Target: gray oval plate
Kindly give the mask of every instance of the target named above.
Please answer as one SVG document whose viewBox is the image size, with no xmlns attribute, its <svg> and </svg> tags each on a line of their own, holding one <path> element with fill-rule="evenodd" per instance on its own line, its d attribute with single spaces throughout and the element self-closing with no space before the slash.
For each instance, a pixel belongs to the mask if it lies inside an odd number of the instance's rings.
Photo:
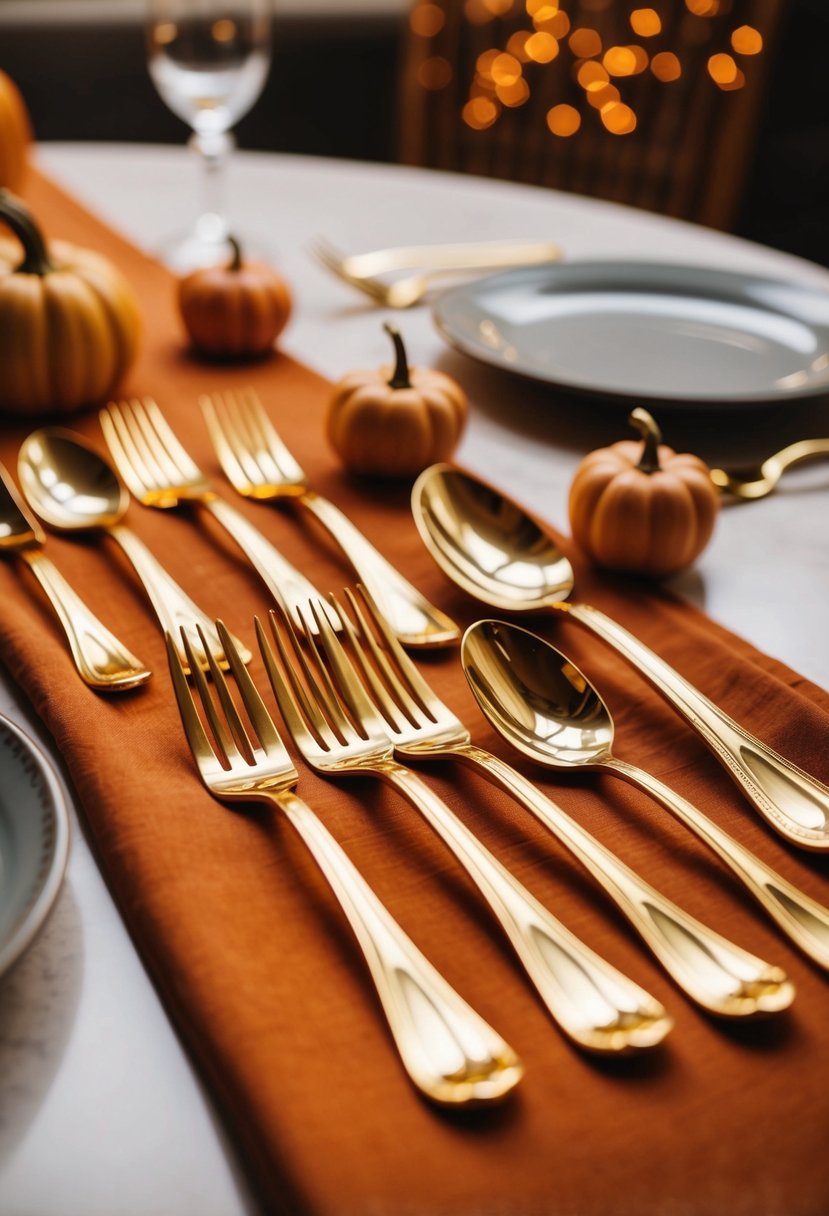
<svg viewBox="0 0 829 1216">
<path fill-rule="evenodd" d="M 41 927 L 53 905 L 62 884 L 68 855 L 69 835 L 68 813 L 59 783 L 46 756 L 15 723 L 0 714 L 0 975 L 27 949 Z"/>
<path fill-rule="evenodd" d="M 568 262 L 509 271 L 445 291 L 436 301 L 433 314 L 438 329 L 452 345 L 478 360 L 560 388 L 627 403 L 657 401 L 665 405 L 705 407 L 770 404 L 829 392 L 829 292 L 784 281 L 709 268 L 641 262 Z"/>
</svg>

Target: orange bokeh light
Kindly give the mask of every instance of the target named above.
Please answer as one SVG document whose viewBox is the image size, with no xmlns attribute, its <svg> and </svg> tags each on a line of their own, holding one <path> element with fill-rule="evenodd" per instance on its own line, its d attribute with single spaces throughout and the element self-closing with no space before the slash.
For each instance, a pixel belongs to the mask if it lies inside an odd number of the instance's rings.
<svg viewBox="0 0 829 1216">
<path fill-rule="evenodd" d="M 572 53 L 577 57 L 586 59 L 600 55 L 603 49 L 601 37 L 595 29 L 583 27 L 573 30 L 569 37 L 568 44 Z"/>
<path fill-rule="evenodd" d="M 718 53 L 710 57 L 707 65 L 709 74 L 714 81 L 721 86 L 732 85 L 737 80 L 738 72 L 737 64 L 731 55 L 724 53 Z"/>
<path fill-rule="evenodd" d="M 412 32 L 420 37 L 429 38 L 437 34 L 443 27 L 445 23 L 445 15 L 443 11 L 437 4 L 429 2 L 418 3 L 411 13 L 409 22 Z"/>
<path fill-rule="evenodd" d="M 630 134 L 635 130 L 637 122 L 635 113 L 629 106 L 623 103 L 614 101 L 602 107 L 600 114 L 602 122 L 610 133 L 619 135 Z"/>
<path fill-rule="evenodd" d="M 662 82 L 671 82 L 680 78 L 682 71 L 680 60 L 673 52 L 660 52 L 653 57 L 650 64 L 652 73 Z"/>
<path fill-rule="evenodd" d="M 437 91 L 447 86 L 453 77 L 452 68 L 448 60 L 440 56 L 431 56 L 422 62 L 418 67 L 417 78 L 422 87 L 430 91 Z"/>
<path fill-rule="evenodd" d="M 731 44 L 735 52 L 744 55 L 757 55 L 763 50 L 763 38 L 759 31 L 749 25 L 744 25 L 732 31 Z"/>
<path fill-rule="evenodd" d="M 630 21 L 631 27 L 636 34 L 642 37 L 651 37 L 660 33 L 662 29 L 662 23 L 659 14 L 652 8 L 635 9 L 630 15 Z"/>
<path fill-rule="evenodd" d="M 551 34 L 545 31 L 535 31 L 527 40 L 525 47 L 528 58 L 537 63 L 548 63 L 552 61 L 558 56 L 560 48 L 558 40 Z"/>
<path fill-rule="evenodd" d="M 551 108 L 546 115 L 546 121 L 549 129 L 555 136 L 568 137 L 576 133 L 581 125 L 581 116 L 576 108 L 567 104 L 560 104 Z"/>
<path fill-rule="evenodd" d="M 484 130 L 491 126 L 496 121 L 499 112 L 498 107 L 490 98 L 476 97 L 468 101 L 463 108 L 462 117 L 469 127 L 476 130 Z"/>
</svg>

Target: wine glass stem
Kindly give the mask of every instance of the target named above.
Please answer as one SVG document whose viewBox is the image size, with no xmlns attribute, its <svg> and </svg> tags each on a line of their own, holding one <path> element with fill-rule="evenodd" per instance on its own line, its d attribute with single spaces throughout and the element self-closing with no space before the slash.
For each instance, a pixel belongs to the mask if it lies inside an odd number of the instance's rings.
<svg viewBox="0 0 829 1216">
<path fill-rule="evenodd" d="M 197 222 L 197 228 L 203 237 L 213 243 L 224 241 L 228 234 L 226 215 L 226 166 L 229 153 L 235 145 L 234 137 L 229 132 L 201 132 L 195 131 L 188 143 L 199 153 L 203 167 L 203 211 Z"/>
</svg>

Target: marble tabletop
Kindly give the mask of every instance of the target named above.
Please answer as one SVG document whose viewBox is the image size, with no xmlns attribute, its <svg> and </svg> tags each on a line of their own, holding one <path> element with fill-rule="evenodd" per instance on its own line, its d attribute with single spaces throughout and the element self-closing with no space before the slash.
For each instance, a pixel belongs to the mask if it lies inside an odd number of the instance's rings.
<svg viewBox="0 0 829 1216">
<path fill-rule="evenodd" d="M 0 982 L 0 1216 L 239 1216 L 258 1212 L 208 1099 L 187 1061 L 117 914 L 74 813 L 73 845 L 67 879 L 50 920 L 25 957 Z M 297 308 L 281 343 L 286 351 L 328 377 L 387 362 L 386 312 L 331 276 L 309 254 L 311 240 L 320 235 L 349 251 L 406 243 L 526 237 L 560 241 L 568 258 L 642 258 L 769 273 L 829 289 L 829 270 L 719 233 L 594 200 L 506 183 L 397 167 L 239 152 L 231 166 L 230 207 L 234 228 L 264 248 L 294 287 Z M 829 689 L 825 610 L 829 595 L 829 540 L 825 511 L 829 476 L 826 464 L 792 472 L 779 492 L 766 500 L 722 510 L 714 539 L 693 570 L 670 584 L 718 621 Z M 446 347 L 426 305 L 395 316 L 406 337 L 412 363 L 439 366 L 462 381 L 472 400 L 471 420 L 458 457 L 565 532 L 567 489 L 576 465 L 587 449 L 627 436 L 626 409 L 557 398 L 544 388 L 494 373 Z M 130 239 L 148 249 L 192 218 L 199 200 L 196 169 L 185 150 L 142 146 L 58 144 L 38 148 L 39 164 Z M 667 442 L 718 463 L 758 457 L 796 438 L 829 434 L 829 398 L 741 411 L 735 416 L 691 411 L 662 418 Z M 8 677 L 0 671 L 0 709 L 50 748 L 50 742 Z"/>
</svg>

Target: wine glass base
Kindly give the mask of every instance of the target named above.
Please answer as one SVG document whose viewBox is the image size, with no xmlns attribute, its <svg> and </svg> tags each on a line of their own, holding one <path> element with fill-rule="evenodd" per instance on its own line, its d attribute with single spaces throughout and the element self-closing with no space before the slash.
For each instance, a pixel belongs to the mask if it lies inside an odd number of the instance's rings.
<svg viewBox="0 0 829 1216">
<path fill-rule="evenodd" d="M 216 265 L 229 265 L 234 252 L 229 241 L 230 228 L 219 216 L 202 216 L 190 230 L 168 238 L 155 246 L 154 253 L 169 269 L 181 274 Z M 240 235 L 234 228 L 232 235 L 239 244 L 244 260 L 271 261 L 273 254 L 258 237 L 252 236 L 248 239 L 243 231 Z M 205 223 L 209 220 L 216 223 Z"/>
</svg>

